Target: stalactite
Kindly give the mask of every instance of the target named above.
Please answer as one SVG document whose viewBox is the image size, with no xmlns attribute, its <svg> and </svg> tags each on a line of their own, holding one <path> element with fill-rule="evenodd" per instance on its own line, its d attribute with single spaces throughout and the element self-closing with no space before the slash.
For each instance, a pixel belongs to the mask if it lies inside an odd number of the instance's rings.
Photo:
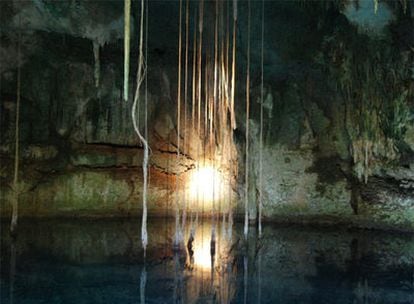
<svg viewBox="0 0 414 304">
<path fill-rule="evenodd" d="M 263 85 L 264 81 L 264 0 L 262 0 L 262 17 L 261 40 L 261 82 L 260 93 L 261 97 L 260 110 L 260 130 L 259 163 L 259 218 L 258 222 L 259 238 L 262 234 L 262 219 L 263 197 L 263 113 L 264 93 L 264 89 Z"/>
<path fill-rule="evenodd" d="M 250 33 L 251 15 L 250 0 L 249 0 L 248 5 L 248 27 L 247 32 L 248 30 L 247 37 L 247 64 L 246 87 L 246 135 L 245 133 L 246 144 L 245 155 L 246 153 L 245 166 L 245 210 L 244 231 L 244 236 L 247 240 L 248 230 L 248 202 L 249 194 L 248 196 L 249 186 L 249 129 L 250 107 Z"/>
<path fill-rule="evenodd" d="M 374 13 L 377 14 L 378 10 L 378 4 L 379 0 L 373 0 L 374 4 Z"/>
<path fill-rule="evenodd" d="M 128 101 L 129 83 L 129 72 L 130 50 L 130 22 L 131 0 L 124 0 L 124 76 L 123 95 L 124 101 Z"/>
<path fill-rule="evenodd" d="M 407 12 L 407 9 L 408 5 L 407 0 L 400 0 L 401 4 L 401 5 L 403 9 L 404 14 L 408 13 Z M 412 50 L 414 51 L 413 48 Z"/>
<path fill-rule="evenodd" d="M 144 256 L 148 242 L 147 225 L 147 199 L 148 177 L 148 170 L 149 148 L 148 142 L 140 132 L 136 117 L 137 106 L 140 101 L 140 89 L 145 76 L 146 70 L 144 59 L 143 46 L 144 42 L 143 38 L 144 34 L 143 27 L 144 29 L 144 0 L 141 0 L 140 28 L 139 47 L 138 71 L 137 72 L 137 83 L 132 109 L 132 118 L 134 129 L 144 147 L 144 155 L 142 168 L 143 170 L 143 178 L 144 182 L 143 187 L 143 209 L 142 218 L 141 235 L 141 239 L 144 250 Z"/>
<path fill-rule="evenodd" d="M 93 43 L 94 62 L 94 73 L 95 87 L 99 88 L 100 78 L 100 53 L 99 55 L 100 50 L 100 46 L 98 42 L 94 40 Z"/>
<path fill-rule="evenodd" d="M 19 174 L 19 148 L 20 132 L 19 128 L 20 122 L 20 107 L 21 75 L 21 28 L 19 28 L 18 39 L 17 62 L 17 77 L 16 100 L 16 104 L 15 127 L 15 144 L 14 167 L 14 174 L 12 188 L 13 193 L 12 204 L 12 213 L 10 229 L 10 232 L 13 236 L 16 232 L 18 220 L 18 212 L 19 198 L 20 190 L 18 172 Z M 19 17 L 19 26 L 21 26 L 21 22 Z"/>
</svg>

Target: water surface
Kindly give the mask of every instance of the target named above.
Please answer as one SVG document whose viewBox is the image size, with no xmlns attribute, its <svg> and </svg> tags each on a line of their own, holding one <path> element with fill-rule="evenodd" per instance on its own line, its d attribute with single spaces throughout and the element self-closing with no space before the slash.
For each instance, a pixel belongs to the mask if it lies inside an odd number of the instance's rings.
<svg viewBox="0 0 414 304">
<path fill-rule="evenodd" d="M 230 231 L 227 224 L 201 220 L 195 231 L 195 238 L 191 247 L 176 251 L 171 246 L 174 233 L 174 224 L 173 220 L 149 219 L 149 244 L 145 261 L 140 241 L 140 223 L 134 220 L 24 221 L 20 223 L 18 238 L 14 242 L 9 238 L 6 224 L 2 224 L 1 255 L 1 303 L 267 303 L 403 303 L 414 304 L 414 235 L 333 229 L 314 229 L 302 227 L 283 227 L 265 226 L 263 238 L 259 239 L 253 227 L 246 243 L 242 237 L 242 226 L 237 224 Z M 186 244 L 191 228 L 191 222 L 184 229 Z M 211 244 L 212 225 L 214 227 L 216 242 Z"/>
</svg>

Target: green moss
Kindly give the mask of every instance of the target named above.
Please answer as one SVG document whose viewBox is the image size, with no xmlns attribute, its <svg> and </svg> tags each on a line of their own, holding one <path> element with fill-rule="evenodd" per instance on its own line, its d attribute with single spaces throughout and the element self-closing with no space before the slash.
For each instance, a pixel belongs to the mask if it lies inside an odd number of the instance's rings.
<svg viewBox="0 0 414 304">
<path fill-rule="evenodd" d="M 53 209 L 64 211 L 71 210 L 98 210 L 113 209 L 120 203 L 126 200 L 130 191 L 128 184 L 124 181 L 116 180 L 113 179 L 105 173 L 98 173 L 87 172 L 83 173 L 77 173 L 59 177 L 55 182 L 55 186 L 58 188 L 53 198 Z"/>
</svg>

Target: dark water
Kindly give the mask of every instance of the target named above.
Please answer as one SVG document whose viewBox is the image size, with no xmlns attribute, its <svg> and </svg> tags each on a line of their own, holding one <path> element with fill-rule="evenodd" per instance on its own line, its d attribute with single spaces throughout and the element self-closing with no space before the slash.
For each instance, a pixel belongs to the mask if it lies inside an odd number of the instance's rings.
<svg viewBox="0 0 414 304">
<path fill-rule="evenodd" d="M 241 225 L 235 225 L 231 234 L 220 223 L 216 228 L 215 250 L 211 250 L 211 222 L 205 221 L 198 227 L 192 249 L 194 255 L 189 257 L 188 250 L 177 252 L 171 249 L 174 226 L 172 221 L 150 219 L 149 234 L 149 246 L 145 263 L 140 243 L 140 223 L 131 220 L 117 221 L 67 221 L 21 222 L 18 239 L 12 243 L 8 235 L 6 225 L 2 224 L 1 255 L 1 303 L 209 303 L 414 303 L 414 236 L 373 232 L 351 232 L 344 230 L 318 230 L 306 228 L 280 228 L 265 226 L 263 238 L 259 241 L 253 228 L 247 242 L 243 241 Z M 189 226 L 184 233 L 188 238 Z"/>
</svg>

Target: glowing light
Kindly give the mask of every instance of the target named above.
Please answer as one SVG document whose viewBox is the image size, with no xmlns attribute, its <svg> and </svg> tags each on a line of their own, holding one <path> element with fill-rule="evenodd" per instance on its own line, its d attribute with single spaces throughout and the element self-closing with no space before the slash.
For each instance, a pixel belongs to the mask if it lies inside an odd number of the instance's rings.
<svg viewBox="0 0 414 304">
<path fill-rule="evenodd" d="M 202 201 L 210 204 L 219 199 L 223 198 L 223 179 L 220 173 L 214 167 L 210 166 L 206 166 L 195 170 L 190 176 L 189 187 L 190 196 L 193 201 Z"/>
<path fill-rule="evenodd" d="M 210 242 L 210 238 L 206 235 L 201 242 L 197 242 L 195 243 L 194 252 L 194 264 L 199 268 L 203 270 L 210 270 L 211 268 L 211 263 Z"/>
</svg>

